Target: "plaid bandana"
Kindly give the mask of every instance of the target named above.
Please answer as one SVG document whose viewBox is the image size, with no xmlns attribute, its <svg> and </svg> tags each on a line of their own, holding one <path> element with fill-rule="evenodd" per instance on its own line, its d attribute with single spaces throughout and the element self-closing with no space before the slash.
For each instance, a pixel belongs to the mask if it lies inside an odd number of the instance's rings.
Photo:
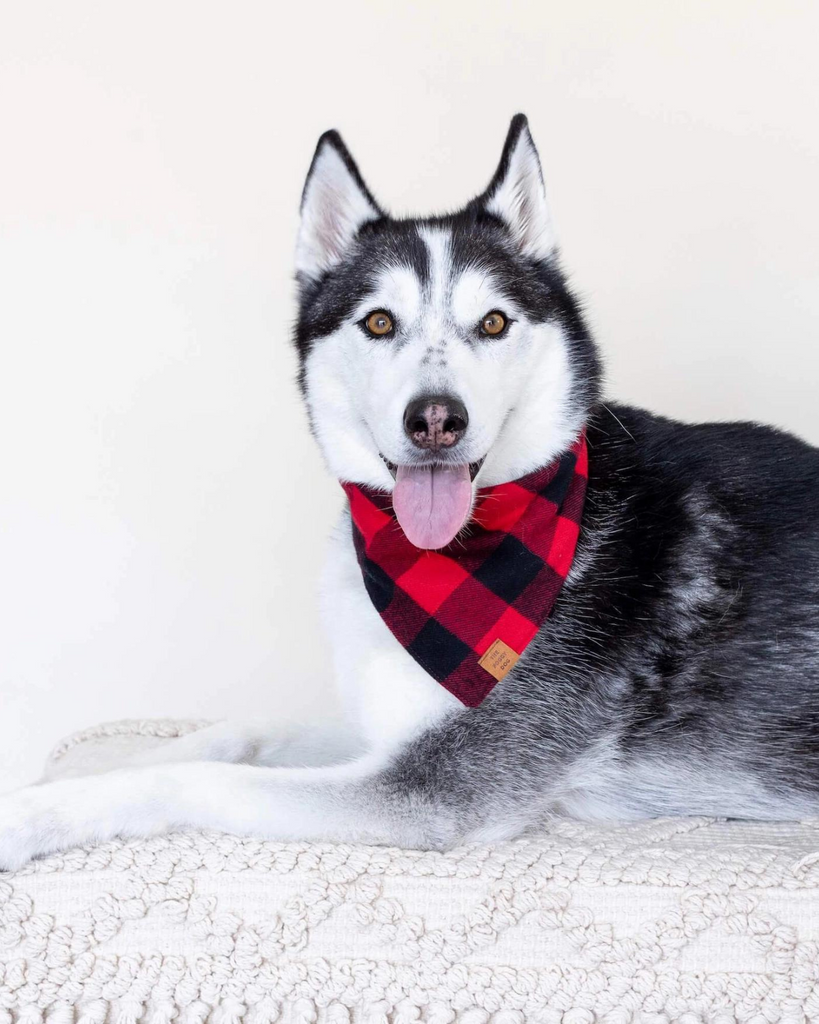
<svg viewBox="0 0 819 1024">
<path fill-rule="evenodd" d="M 420 550 L 410 543 L 394 516 L 390 494 L 351 484 L 342 484 L 350 502 L 355 546 L 366 589 L 377 611 L 399 642 L 422 667 L 465 705 L 476 708 L 513 666 L 551 612 L 572 563 L 577 542 L 588 474 L 588 457 L 584 434 L 569 451 L 555 462 L 516 481 L 479 490 L 468 532 L 439 551 Z"/>
</svg>

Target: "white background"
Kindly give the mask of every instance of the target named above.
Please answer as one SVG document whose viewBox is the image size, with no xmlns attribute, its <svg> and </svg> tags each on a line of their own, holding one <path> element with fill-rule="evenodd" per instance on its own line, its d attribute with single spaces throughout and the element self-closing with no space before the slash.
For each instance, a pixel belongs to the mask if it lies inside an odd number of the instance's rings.
<svg viewBox="0 0 819 1024">
<path fill-rule="evenodd" d="M 324 538 L 341 498 L 313 448 L 293 383 L 291 266 L 298 198 L 316 138 L 327 126 L 341 129 L 377 196 L 395 211 L 428 211 L 460 204 L 489 180 L 511 115 L 526 110 L 542 155 L 564 253 L 607 359 L 611 394 L 681 418 L 756 418 L 789 427 L 819 444 L 819 59 L 819 4 L 766 0 L 641 0 L 343 2 L 339 3 L 6 1 L 0 4 L 0 790 L 34 778 L 50 745 L 66 732 L 104 719 L 142 716 L 315 715 L 329 705 L 328 654 L 317 635 L 314 591 Z"/>
</svg>

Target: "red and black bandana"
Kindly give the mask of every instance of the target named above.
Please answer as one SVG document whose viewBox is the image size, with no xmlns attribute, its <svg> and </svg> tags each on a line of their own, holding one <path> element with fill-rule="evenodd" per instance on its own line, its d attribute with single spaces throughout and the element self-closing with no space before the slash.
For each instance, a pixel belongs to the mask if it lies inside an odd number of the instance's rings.
<svg viewBox="0 0 819 1024">
<path fill-rule="evenodd" d="M 516 481 L 479 490 L 467 533 L 439 551 L 420 550 L 410 543 L 396 520 L 389 494 L 353 484 L 342 484 L 350 502 L 355 546 L 366 589 L 376 609 L 399 642 L 421 666 L 464 704 L 476 708 L 513 666 L 553 608 L 572 563 L 576 547 L 588 475 L 588 456 L 584 434 L 569 451 L 556 461 Z"/>
</svg>

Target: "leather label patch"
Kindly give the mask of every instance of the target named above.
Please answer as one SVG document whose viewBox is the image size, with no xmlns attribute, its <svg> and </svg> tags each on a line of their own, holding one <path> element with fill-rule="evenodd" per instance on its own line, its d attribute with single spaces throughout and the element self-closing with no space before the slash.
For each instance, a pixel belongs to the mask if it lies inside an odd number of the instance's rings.
<svg viewBox="0 0 819 1024">
<path fill-rule="evenodd" d="M 503 679 L 519 660 L 520 655 L 500 639 L 496 639 L 479 660 L 478 664 L 491 674 L 498 681 Z"/>
</svg>

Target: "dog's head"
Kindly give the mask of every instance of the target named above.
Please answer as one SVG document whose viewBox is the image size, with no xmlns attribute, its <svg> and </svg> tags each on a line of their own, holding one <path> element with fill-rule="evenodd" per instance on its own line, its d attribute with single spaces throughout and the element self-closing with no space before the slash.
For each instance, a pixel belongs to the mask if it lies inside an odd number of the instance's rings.
<svg viewBox="0 0 819 1024">
<path fill-rule="evenodd" d="M 499 165 L 486 191 L 452 216 L 393 220 L 376 202 L 337 132 L 328 132 L 320 138 L 303 192 L 296 265 L 300 297 L 296 339 L 301 361 L 301 381 L 316 436 L 332 472 L 340 479 L 392 492 L 396 514 L 409 539 L 419 547 L 438 548 L 452 540 L 469 516 L 476 487 L 513 480 L 551 461 L 575 441 L 598 391 L 598 361 L 578 308 L 560 271 L 539 160 L 524 116 L 513 118 Z"/>
</svg>

